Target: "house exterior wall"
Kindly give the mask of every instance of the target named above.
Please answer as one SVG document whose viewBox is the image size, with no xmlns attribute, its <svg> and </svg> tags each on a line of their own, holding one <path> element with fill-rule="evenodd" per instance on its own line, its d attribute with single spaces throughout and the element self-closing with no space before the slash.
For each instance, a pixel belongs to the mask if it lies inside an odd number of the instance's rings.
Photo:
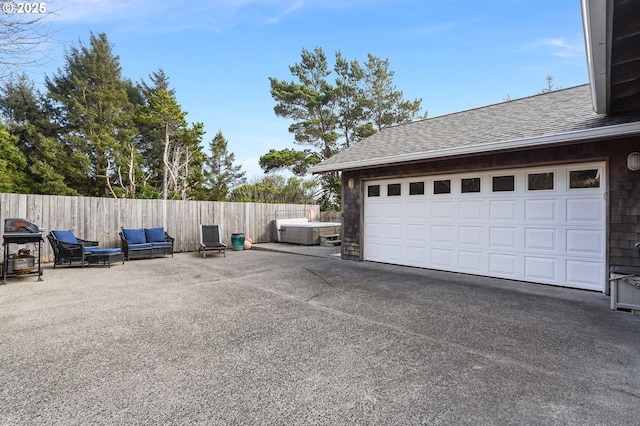
<svg viewBox="0 0 640 426">
<path fill-rule="evenodd" d="M 448 173 L 458 173 L 476 170 L 484 170 L 593 161 L 606 161 L 608 176 L 608 215 L 607 219 L 608 239 L 607 249 L 609 265 L 640 266 L 640 257 L 635 245 L 640 239 L 640 171 L 635 172 L 628 170 L 626 165 L 628 153 L 640 150 L 640 144 L 637 139 L 626 138 L 613 140 L 590 142 L 586 143 L 489 154 L 462 158 L 434 160 L 410 164 L 366 169 L 354 171 L 345 171 L 342 176 L 343 190 L 342 196 L 343 216 L 342 258 L 352 260 L 363 260 L 362 242 L 364 181 L 372 179 L 415 176 Z M 353 188 L 349 187 L 349 179 L 353 179 Z"/>
</svg>

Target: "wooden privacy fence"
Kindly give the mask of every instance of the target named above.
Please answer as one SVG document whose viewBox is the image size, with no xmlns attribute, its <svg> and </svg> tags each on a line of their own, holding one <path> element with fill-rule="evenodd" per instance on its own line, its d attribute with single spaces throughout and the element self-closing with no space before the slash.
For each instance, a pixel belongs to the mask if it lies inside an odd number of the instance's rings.
<svg viewBox="0 0 640 426">
<path fill-rule="evenodd" d="M 304 217 L 319 218 L 319 205 L 243 203 L 200 201 L 124 199 L 0 193 L 0 223 L 3 227 L 5 218 L 24 218 L 34 222 L 43 230 L 44 236 L 51 230 L 62 230 L 71 229 L 78 238 L 98 241 L 102 247 L 120 247 L 121 243 L 118 234 L 121 228 L 134 228 L 163 226 L 168 233 L 175 238 L 175 252 L 196 251 L 199 243 L 199 224 L 220 224 L 222 239 L 231 247 L 231 233 L 242 233 L 257 243 L 273 242 L 273 220 L 278 219 L 296 217 Z M 53 262 L 53 253 L 46 238 L 42 245 L 42 262 Z"/>
<path fill-rule="evenodd" d="M 332 211 L 326 210 L 328 211 L 321 211 L 320 214 L 320 221 L 323 222 L 335 222 L 342 223 L 342 212 L 340 211 Z"/>
</svg>

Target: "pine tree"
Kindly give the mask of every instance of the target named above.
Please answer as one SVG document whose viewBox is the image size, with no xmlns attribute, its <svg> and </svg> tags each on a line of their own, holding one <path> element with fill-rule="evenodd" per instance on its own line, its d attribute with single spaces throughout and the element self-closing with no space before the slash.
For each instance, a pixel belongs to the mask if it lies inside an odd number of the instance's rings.
<svg viewBox="0 0 640 426">
<path fill-rule="evenodd" d="M 18 139 L 11 135 L 0 123 L 0 192 L 11 193 L 24 192 L 23 185 L 26 175 L 25 171 L 27 162 L 25 157 L 18 147 Z"/>
<path fill-rule="evenodd" d="M 421 108 L 421 99 L 416 99 L 413 101 L 404 100 L 402 91 L 397 90 L 393 82 L 394 72 L 389 70 L 389 59 L 382 60 L 368 53 L 368 60 L 365 65 L 364 80 L 363 106 L 367 111 L 369 121 L 374 127 L 378 131 L 396 124 L 408 123 L 420 117 L 419 112 Z"/>
<path fill-rule="evenodd" d="M 301 57 L 301 62 L 289 67 L 293 76 L 297 78 L 298 82 L 288 82 L 270 78 L 271 94 L 276 102 L 274 109 L 277 116 L 291 119 L 295 121 L 289 128 L 297 144 L 310 145 L 316 148 L 322 158 L 327 158 L 338 151 L 336 126 L 337 122 L 336 107 L 336 93 L 335 88 L 325 80 L 331 74 L 326 57 L 322 49 L 318 47 L 313 52 L 303 49 Z"/>
<path fill-rule="evenodd" d="M 389 62 L 369 54 L 367 63 L 362 66 L 356 60 L 348 61 L 337 51 L 333 70 L 336 76 L 334 85 L 328 79 L 332 73 L 323 50 L 318 47 L 312 52 L 303 49 L 300 62 L 288 68 L 297 80 L 289 82 L 270 77 L 271 94 L 276 103 L 274 111 L 277 116 L 293 120 L 289 130 L 294 136 L 294 143 L 313 147 L 302 151 L 284 150 L 272 150 L 260 158 L 261 167 L 266 171 L 285 169 L 295 170 L 297 176 L 305 175 L 309 166 L 329 157 L 386 127 L 425 117 L 420 115 L 421 99 L 410 101 L 405 100 L 401 91 L 397 90 L 393 83 L 394 73 L 389 70 Z M 320 179 L 322 189 L 318 199 L 323 209 L 339 208 L 341 192 L 339 173 L 326 173 Z"/>
<path fill-rule="evenodd" d="M 49 93 L 49 98 L 54 102 L 56 123 L 63 129 L 61 135 L 66 146 L 73 154 L 72 163 L 78 171 L 78 181 L 74 182 L 78 191 L 83 195 L 104 196 L 135 196 L 135 183 L 128 179 L 133 175 L 129 172 L 136 155 L 134 143 L 136 131 L 133 121 L 133 106 L 128 97 L 128 85 L 122 78 L 118 55 L 114 56 L 111 45 L 103 32 L 95 36 L 92 32 L 88 46 L 82 43 L 77 46 L 72 46 L 66 56 L 66 65 L 52 78 L 46 77 L 46 83 Z"/>
<path fill-rule="evenodd" d="M 202 173 L 202 166 L 205 160 L 201 144 L 204 131 L 202 123 L 194 123 L 189 128 L 186 118 L 187 113 L 182 110 L 175 97 L 175 91 L 169 88 L 168 78 L 161 69 L 150 76 L 153 85 L 143 82 L 140 86 L 145 102 L 139 109 L 135 119 L 140 131 L 138 146 L 143 158 L 143 167 L 145 192 L 149 194 L 155 193 L 165 198 L 184 199 L 199 198 L 204 180 Z"/>
<path fill-rule="evenodd" d="M 228 142 L 224 137 L 220 129 L 211 141 L 209 147 L 212 154 L 207 158 L 206 167 L 206 184 L 208 188 L 209 199 L 215 201 L 222 201 L 226 200 L 231 189 L 245 183 L 245 172 L 241 171 L 241 165 L 234 165 L 235 159 L 235 154 L 228 151 Z"/>
<path fill-rule="evenodd" d="M 338 126 L 341 131 L 343 141 L 342 145 L 345 149 L 349 147 L 365 137 L 376 132 L 371 123 L 367 122 L 367 112 L 365 108 L 366 100 L 362 82 L 365 76 L 364 70 L 357 60 L 349 61 L 343 58 L 341 53 L 337 51 L 334 69 L 337 76 L 336 81 L 338 108 Z"/>
<path fill-rule="evenodd" d="M 7 82 L 3 88 L 3 95 L 0 99 L 0 111 L 5 119 L 9 133 L 17 137 L 17 145 L 26 159 L 28 165 L 21 192 L 30 193 L 61 195 L 74 195 L 78 193 L 66 183 L 73 182 L 73 178 L 76 173 L 75 168 L 70 160 L 70 154 L 58 138 L 59 130 L 51 121 L 51 116 L 47 110 L 46 102 L 42 95 L 36 91 L 33 84 L 25 75 L 20 75 L 15 82 Z"/>
</svg>

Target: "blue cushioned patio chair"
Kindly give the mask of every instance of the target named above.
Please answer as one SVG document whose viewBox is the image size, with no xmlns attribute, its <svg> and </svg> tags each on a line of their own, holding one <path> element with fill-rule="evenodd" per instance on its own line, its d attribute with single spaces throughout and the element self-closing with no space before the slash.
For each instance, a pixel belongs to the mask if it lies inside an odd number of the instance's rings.
<svg viewBox="0 0 640 426">
<path fill-rule="evenodd" d="M 71 230 L 52 230 L 47 236 L 53 250 L 55 259 L 54 262 L 54 270 L 57 265 L 72 265 L 73 262 L 79 262 L 82 267 L 88 264 L 91 254 L 95 252 L 99 253 L 103 255 L 107 252 L 112 250 L 120 252 L 120 249 L 107 249 L 99 247 L 98 242 L 77 238 Z"/>
</svg>

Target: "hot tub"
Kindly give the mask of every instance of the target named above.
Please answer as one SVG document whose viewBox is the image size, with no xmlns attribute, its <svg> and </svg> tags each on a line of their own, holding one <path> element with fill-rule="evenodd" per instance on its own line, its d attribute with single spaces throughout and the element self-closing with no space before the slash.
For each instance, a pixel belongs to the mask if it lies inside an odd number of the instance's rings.
<svg viewBox="0 0 640 426">
<path fill-rule="evenodd" d="M 278 242 L 289 243 L 304 245 L 319 245 L 321 241 L 321 237 L 340 235 L 342 223 L 332 222 L 311 222 L 306 218 L 295 218 L 291 219 L 279 219 L 275 220 L 275 229 L 276 239 Z"/>
</svg>

